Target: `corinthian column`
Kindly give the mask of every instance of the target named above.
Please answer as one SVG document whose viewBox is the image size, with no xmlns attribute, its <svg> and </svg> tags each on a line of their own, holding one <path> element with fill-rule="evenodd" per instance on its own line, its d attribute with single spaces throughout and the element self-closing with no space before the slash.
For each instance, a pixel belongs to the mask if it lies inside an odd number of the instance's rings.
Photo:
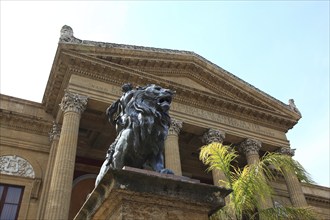
<svg viewBox="0 0 330 220">
<path fill-rule="evenodd" d="M 165 164 L 166 168 L 171 169 L 174 173 L 176 175 L 182 175 L 181 164 L 179 148 L 179 134 L 182 127 L 182 121 L 177 120 L 172 118 L 171 121 L 171 125 L 169 129 L 167 138 L 165 141 Z"/>
<path fill-rule="evenodd" d="M 80 119 L 82 113 L 85 109 L 87 104 L 87 97 L 72 93 L 66 92 L 60 105 L 61 109 L 64 113 L 61 135 L 59 141 L 54 164 L 53 172 L 51 180 L 48 199 L 45 214 L 45 219 L 68 219 L 72 186 L 74 168 L 77 144 Z"/>
<path fill-rule="evenodd" d="M 212 129 L 208 129 L 208 131 L 204 133 L 203 138 L 203 142 L 206 144 L 210 144 L 213 142 L 220 143 L 222 144 L 225 138 L 225 133 L 219 130 L 214 129 L 210 128 Z M 217 170 L 213 169 L 215 170 L 212 170 L 212 173 L 214 185 L 219 186 L 224 186 L 223 182 L 219 181 L 222 180 L 226 180 L 226 176 L 224 175 L 223 171 Z"/>
<path fill-rule="evenodd" d="M 241 143 L 240 148 L 245 155 L 247 160 L 247 164 L 252 165 L 250 164 L 254 164 L 258 162 L 259 162 L 259 151 L 261 147 L 261 142 L 257 140 L 251 139 L 246 139 L 245 141 Z"/>
<path fill-rule="evenodd" d="M 49 157 L 47 165 L 47 167 L 43 183 L 43 194 L 41 195 L 40 204 L 38 211 L 38 219 L 44 219 L 45 206 L 46 206 L 49 190 L 52 175 L 53 171 L 54 164 L 57 148 L 60 136 L 60 127 L 57 123 L 53 122 L 53 125 L 51 130 L 49 133 L 49 139 L 51 144 L 50 148 Z"/>
<path fill-rule="evenodd" d="M 241 143 L 240 147 L 241 151 L 245 154 L 247 160 L 247 164 L 250 165 L 258 163 L 260 160 L 259 155 L 259 151 L 261 147 L 262 146 L 260 141 L 259 140 L 251 139 L 246 139 L 245 141 Z M 264 204 L 263 202 L 261 205 L 261 209 L 266 209 L 274 206 L 273 205 L 271 198 L 265 198 Z"/>
<path fill-rule="evenodd" d="M 283 173 L 286 183 L 289 192 L 290 198 L 291 201 L 293 206 L 298 207 L 302 207 L 307 206 L 307 203 L 300 183 L 295 173 L 291 172 L 283 167 L 282 166 Z M 287 147 L 282 147 L 278 152 L 292 157 L 296 153 L 291 148 Z"/>
</svg>

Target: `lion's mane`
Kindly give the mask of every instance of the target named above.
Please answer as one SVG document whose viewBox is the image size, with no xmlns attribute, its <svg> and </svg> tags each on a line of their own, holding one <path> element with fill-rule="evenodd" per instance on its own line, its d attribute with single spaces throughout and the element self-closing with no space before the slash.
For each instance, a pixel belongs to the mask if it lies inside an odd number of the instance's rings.
<svg viewBox="0 0 330 220">
<path fill-rule="evenodd" d="M 117 134 L 117 138 L 110 146 L 108 155 L 110 167 L 120 169 L 124 166 L 129 166 L 138 168 L 142 168 L 148 166 L 152 169 L 159 172 L 163 172 L 164 168 L 163 150 L 164 146 L 164 142 L 167 135 L 170 124 L 170 117 L 168 113 L 173 94 L 172 90 L 164 89 L 154 84 L 134 89 L 130 86 L 124 85 L 123 88 L 124 93 L 122 97 L 110 106 L 107 111 L 108 116 L 110 121 L 116 125 Z"/>
</svg>

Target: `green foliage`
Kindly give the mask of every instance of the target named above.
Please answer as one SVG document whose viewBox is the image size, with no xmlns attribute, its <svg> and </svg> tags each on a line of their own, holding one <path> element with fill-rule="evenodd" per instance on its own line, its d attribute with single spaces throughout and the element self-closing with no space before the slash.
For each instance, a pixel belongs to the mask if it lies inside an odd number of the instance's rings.
<svg viewBox="0 0 330 220">
<path fill-rule="evenodd" d="M 279 206 L 281 207 L 277 207 L 261 210 L 257 213 L 263 218 L 261 219 L 274 220 L 298 220 L 296 219 L 305 220 L 317 220 L 319 219 L 314 211 L 311 207 L 302 207 L 304 208 L 293 207 L 285 206 L 287 207 Z M 255 213 L 251 218 L 251 219 L 255 219 Z"/>
<path fill-rule="evenodd" d="M 202 162 L 208 166 L 208 171 L 215 170 L 222 171 L 226 177 L 226 180 L 222 180 L 222 184 L 234 191 L 230 195 L 230 201 L 227 205 L 212 216 L 211 219 L 234 219 L 238 220 L 243 218 L 243 215 L 251 219 L 255 219 L 257 215 L 265 219 L 275 220 L 284 219 L 317 219 L 315 214 L 310 207 L 302 207 L 304 208 L 278 206 L 273 208 L 262 209 L 262 204 L 265 204 L 267 198 L 272 196 L 273 190 L 268 181 L 275 181 L 277 172 L 284 174 L 284 172 L 294 172 L 300 180 L 309 183 L 313 183 L 309 175 L 299 162 L 296 161 L 289 156 L 278 153 L 266 153 L 257 163 L 250 165 L 246 165 L 242 170 L 233 166 L 233 162 L 235 162 L 239 154 L 231 147 L 214 142 L 202 147 L 199 157 Z"/>
</svg>

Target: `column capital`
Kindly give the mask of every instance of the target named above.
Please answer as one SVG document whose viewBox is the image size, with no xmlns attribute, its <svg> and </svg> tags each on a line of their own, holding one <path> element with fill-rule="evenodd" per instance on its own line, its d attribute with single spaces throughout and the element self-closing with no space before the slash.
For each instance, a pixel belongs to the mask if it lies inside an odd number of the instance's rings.
<svg viewBox="0 0 330 220">
<path fill-rule="evenodd" d="M 261 147 L 261 141 L 249 138 L 247 139 L 241 143 L 239 147 L 240 147 L 240 150 L 244 152 L 246 155 L 249 154 L 258 154 L 259 151 Z"/>
<path fill-rule="evenodd" d="M 224 141 L 225 137 L 225 132 L 221 131 L 217 129 L 210 128 L 204 133 L 203 138 L 203 143 L 208 144 L 213 143 L 211 142 L 215 142 L 222 143 Z"/>
<path fill-rule="evenodd" d="M 54 142 L 52 141 L 56 139 L 58 140 L 60 136 L 60 126 L 54 121 L 53 120 L 53 125 L 49 133 L 47 134 L 49 134 L 49 138 L 50 142 Z"/>
<path fill-rule="evenodd" d="M 81 114 L 86 108 L 88 97 L 77 94 L 67 91 L 65 91 L 65 93 L 60 104 L 61 110 L 65 112 L 72 111 Z"/>
<path fill-rule="evenodd" d="M 297 149 L 292 149 L 289 147 L 282 147 L 279 149 L 275 151 L 281 154 L 283 154 L 293 157 L 295 154 L 295 150 Z"/>
<path fill-rule="evenodd" d="M 172 118 L 171 119 L 171 124 L 169 130 L 168 129 L 169 134 L 175 135 L 179 135 L 180 132 L 182 127 L 183 122 L 179 120 Z"/>
</svg>

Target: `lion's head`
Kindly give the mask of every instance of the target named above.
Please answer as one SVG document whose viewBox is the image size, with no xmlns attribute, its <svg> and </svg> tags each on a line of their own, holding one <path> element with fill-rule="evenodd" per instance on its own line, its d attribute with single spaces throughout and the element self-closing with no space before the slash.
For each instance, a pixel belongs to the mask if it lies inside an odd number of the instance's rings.
<svg viewBox="0 0 330 220">
<path fill-rule="evenodd" d="M 140 87 L 136 90 L 136 94 L 134 95 L 136 104 L 139 106 L 147 108 L 154 108 L 154 110 L 165 113 L 168 113 L 174 92 L 168 89 L 165 89 L 159 86 L 152 84 L 144 87 Z"/>
<path fill-rule="evenodd" d="M 155 171 L 163 173 L 174 173 L 170 170 L 164 168 L 164 163 L 163 152 L 165 139 L 167 135 L 171 120 L 168 113 L 174 92 L 153 84 L 133 89 L 132 84 L 126 84 L 122 86 L 123 95 L 107 109 L 106 113 L 112 123 L 116 125 L 117 137 L 113 143 L 111 144 L 107 153 L 107 158 L 102 167 L 97 179 L 96 185 L 110 166 L 115 169 L 121 169 L 125 166 L 140 168 L 149 166 Z"/>
</svg>

